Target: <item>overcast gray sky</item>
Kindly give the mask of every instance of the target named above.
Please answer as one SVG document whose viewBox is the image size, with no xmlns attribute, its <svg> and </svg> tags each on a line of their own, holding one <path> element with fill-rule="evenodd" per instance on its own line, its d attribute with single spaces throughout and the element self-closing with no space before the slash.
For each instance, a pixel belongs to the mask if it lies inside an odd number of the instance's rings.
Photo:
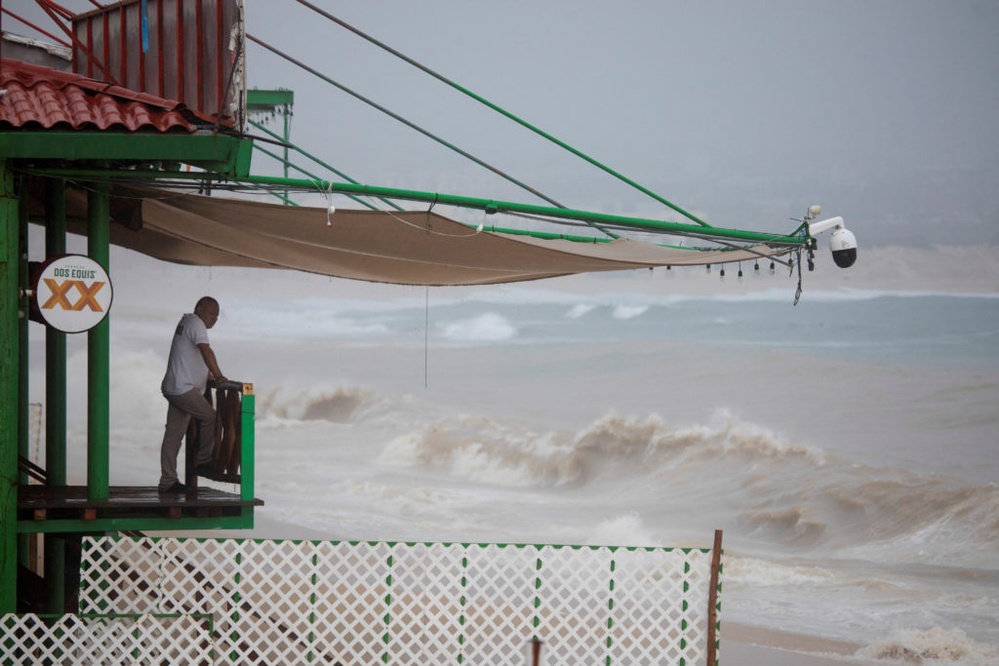
<svg viewBox="0 0 999 666">
<path fill-rule="evenodd" d="M 999 243 L 999 2 L 964 0 L 733 0 L 677 1 L 428 0 L 316 1 L 321 7 L 719 226 L 783 230 L 813 202 L 821 203 L 826 214 L 841 214 L 861 239 L 874 244 Z M 247 31 L 572 207 L 664 217 L 665 207 L 546 142 L 291 0 L 247 0 Z M 294 89 L 296 100 L 291 139 L 362 182 L 542 203 L 257 46 L 249 44 L 248 71 L 250 87 Z M 34 5 L 32 0 L 5 0 L 7 8 Z M 77 11 L 90 8 L 88 1 L 62 2 Z M 22 30 L 5 17 L 4 29 Z M 272 171 L 262 159 L 255 170 Z"/>
</svg>

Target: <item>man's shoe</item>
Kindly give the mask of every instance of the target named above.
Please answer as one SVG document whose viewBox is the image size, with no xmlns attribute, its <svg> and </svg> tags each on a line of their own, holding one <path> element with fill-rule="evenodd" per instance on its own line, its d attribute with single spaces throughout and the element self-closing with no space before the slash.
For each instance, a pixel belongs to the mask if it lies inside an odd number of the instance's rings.
<svg viewBox="0 0 999 666">
<path fill-rule="evenodd" d="M 212 465 L 208 463 L 196 465 L 196 474 L 203 477 L 214 480 L 219 476 Z"/>
<path fill-rule="evenodd" d="M 168 488 L 164 490 L 158 490 L 159 493 L 166 493 L 185 494 L 189 492 L 189 488 L 185 484 L 178 482 L 176 482 Z"/>
</svg>

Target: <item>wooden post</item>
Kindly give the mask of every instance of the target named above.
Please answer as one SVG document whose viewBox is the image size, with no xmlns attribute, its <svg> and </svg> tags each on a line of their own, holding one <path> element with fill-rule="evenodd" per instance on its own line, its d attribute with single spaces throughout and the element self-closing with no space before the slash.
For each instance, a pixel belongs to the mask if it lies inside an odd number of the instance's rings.
<svg viewBox="0 0 999 666">
<path fill-rule="evenodd" d="M 532 666 L 540 666 L 540 658 L 541 648 L 542 642 L 536 636 L 532 640 Z"/>
<path fill-rule="evenodd" d="M 722 530 L 715 530 L 710 576 L 710 583 L 708 599 L 707 658 L 707 666 L 715 666 L 717 662 L 717 604 L 722 547 Z"/>
</svg>

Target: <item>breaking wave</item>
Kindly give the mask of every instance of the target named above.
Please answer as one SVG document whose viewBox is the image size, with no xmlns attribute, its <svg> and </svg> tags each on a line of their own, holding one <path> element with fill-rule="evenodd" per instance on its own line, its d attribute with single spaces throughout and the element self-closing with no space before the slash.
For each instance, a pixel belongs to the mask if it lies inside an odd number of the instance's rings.
<svg viewBox="0 0 999 666">
<path fill-rule="evenodd" d="M 441 333 L 445 339 L 455 342 L 496 342 L 511 339 L 517 335 L 517 329 L 504 317 L 491 311 L 473 318 L 442 324 Z"/>
<path fill-rule="evenodd" d="M 327 388 L 279 389 L 258 397 L 257 408 L 258 416 L 264 419 L 273 419 L 303 421 L 326 421 L 336 423 L 349 423 L 362 419 L 379 401 L 377 395 L 370 391 L 360 388 Z"/>
<path fill-rule="evenodd" d="M 453 416 L 442 418 L 420 431 L 408 434 L 392 442 L 383 454 L 384 460 L 427 466 L 450 468 L 453 474 L 491 483 L 522 485 L 562 485 L 583 483 L 596 478 L 618 477 L 623 474 L 682 471 L 686 468 L 718 460 L 740 463 L 780 458 L 787 460 L 805 460 L 820 467 L 825 459 L 820 451 L 790 445 L 768 431 L 720 412 L 714 423 L 706 426 L 671 427 L 655 414 L 644 419 L 608 414 L 579 432 L 536 430 L 527 425 L 479 416 Z"/>
<path fill-rule="evenodd" d="M 381 453 L 380 463 L 433 469 L 464 481 L 506 487 L 586 489 L 590 492 L 633 493 L 635 502 L 647 507 L 675 504 L 680 493 L 727 505 L 742 531 L 753 540 L 797 549 L 834 548 L 875 560 L 935 562 L 993 568 L 990 545 L 999 539 L 999 486 L 975 485 L 949 477 L 920 475 L 902 470 L 867 467 L 832 457 L 820 450 L 791 443 L 771 431 L 722 411 L 709 424 L 681 427 L 669 425 L 656 415 L 640 418 L 608 414 L 578 432 L 536 429 L 524 424 L 477 416 L 449 416 L 393 439 Z"/>
</svg>

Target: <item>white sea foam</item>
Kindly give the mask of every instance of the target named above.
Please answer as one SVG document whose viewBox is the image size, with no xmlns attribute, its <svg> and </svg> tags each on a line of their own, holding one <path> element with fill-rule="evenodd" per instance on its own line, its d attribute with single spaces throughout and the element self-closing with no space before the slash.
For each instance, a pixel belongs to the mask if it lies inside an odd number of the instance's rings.
<svg viewBox="0 0 999 666">
<path fill-rule="evenodd" d="M 792 565 L 759 558 L 731 556 L 725 560 L 725 578 L 734 583 L 751 588 L 774 587 L 782 589 L 789 585 L 814 587 L 829 584 L 841 579 L 833 572 L 813 564 L 802 564 Z"/>
<path fill-rule="evenodd" d="M 650 309 L 648 305 L 619 305 L 614 308 L 613 315 L 614 319 L 625 320 L 641 316 Z"/>
<path fill-rule="evenodd" d="M 577 303 L 567 312 L 566 317 L 570 319 L 578 319 L 588 313 L 595 309 L 596 305 L 592 304 Z"/>
<path fill-rule="evenodd" d="M 658 545 L 658 541 L 644 524 L 640 516 L 634 513 L 630 513 L 599 522 L 593 527 L 587 541 L 587 545 L 642 546 Z"/>
<path fill-rule="evenodd" d="M 257 412 L 263 418 L 275 417 L 280 419 L 309 420 L 323 420 L 331 422 L 349 422 L 359 419 L 378 401 L 372 392 L 357 388 L 350 388 L 342 387 L 311 387 L 287 389 L 280 389 L 258 395 Z"/>
<path fill-rule="evenodd" d="M 974 640 L 966 635 L 961 629 L 944 629 L 937 626 L 926 630 L 920 630 L 908 628 L 895 630 L 889 637 L 872 643 L 858 652 L 857 657 L 890 663 L 921 664 L 936 666 L 991 666 L 999 662 L 999 647 Z"/>
<path fill-rule="evenodd" d="M 508 340 L 517 335 L 517 329 L 504 317 L 491 311 L 473 318 L 440 324 L 441 336 L 445 339 L 456 342 L 496 342 Z"/>
</svg>

